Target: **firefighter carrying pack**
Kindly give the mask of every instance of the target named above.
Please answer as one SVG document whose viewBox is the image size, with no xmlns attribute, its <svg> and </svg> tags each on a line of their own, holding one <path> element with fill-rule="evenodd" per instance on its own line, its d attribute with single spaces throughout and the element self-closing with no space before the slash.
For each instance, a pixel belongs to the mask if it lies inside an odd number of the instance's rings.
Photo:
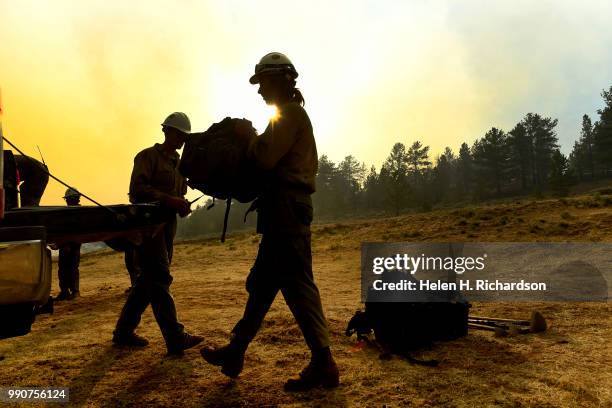
<svg viewBox="0 0 612 408">
<path fill-rule="evenodd" d="M 188 179 L 188 185 L 214 198 L 226 200 L 226 208 L 222 241 L 224 241 L 228 217 L 232 199 L 245 203 L 252 201 L 258 196 L 260 189 L 260 178 L 254 164 L 247 160 L 247 154 L 248 146 L 257 135 L 250 122 L 245 119 L 239 119 L 227 117 L 220 122 L 213 124 L 204 132 L 188 134 L 182 155 L 179 170 L 183 176 Z M 240 122 L 246 122 L 253 132 L 246 135 L 238 135 L 235 129 Z"/>
</svg>

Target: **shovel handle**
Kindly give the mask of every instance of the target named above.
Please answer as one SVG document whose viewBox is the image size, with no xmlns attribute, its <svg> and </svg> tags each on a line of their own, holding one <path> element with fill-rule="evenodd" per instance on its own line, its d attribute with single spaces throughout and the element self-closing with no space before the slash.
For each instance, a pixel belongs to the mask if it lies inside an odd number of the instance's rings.
<svg viewBox="0 0 612 408">
<path fill-rule="evenodd" d="M 527 320 L 517 320 L 513 319 L 497 318 L 490 317 L 476 316 L 473 316 L 469 317 L 470 320 L 479 321 L 504 322 L 507 323 L 511 323 L 521 325 L 525 325 L 530 326 L 531 322 Z"/>
</svg>

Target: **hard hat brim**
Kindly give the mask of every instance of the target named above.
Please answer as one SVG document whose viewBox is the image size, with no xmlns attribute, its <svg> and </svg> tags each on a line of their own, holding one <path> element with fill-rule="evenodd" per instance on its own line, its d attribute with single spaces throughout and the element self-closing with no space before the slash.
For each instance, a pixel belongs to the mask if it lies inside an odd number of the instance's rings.
<svg viewBox="0 0 612 408">
<path fill-rule="evenodd" d="M 191 131 L 187 131 L 178 127 L 162 123 L 161 125 L 163 129 L 163 127 L 165 127 L 172 128 L 177 130 L 187 135 L 188 135 L 192 132 Z"/>
<path fill-rule="evenodd" d="M 259 83 L 260 82 L 258 74 L 253 74 L 255 75 L 251 76 L 249 80 L 250 84 L 254 85 Z"/>
<path fill-rule="evenodd" d="M 289 71 L 285 69 L 268 69 L 270 70 L 263 71 L 255 74 L 250 77 L 249 82 L 254 85 L 260 83 L 260 77 L 265 75 L 266 76 L 282 76 L 287 75 L 291 77 L 294 81 L 298 76 L 297 72 Z"/>
</svg>

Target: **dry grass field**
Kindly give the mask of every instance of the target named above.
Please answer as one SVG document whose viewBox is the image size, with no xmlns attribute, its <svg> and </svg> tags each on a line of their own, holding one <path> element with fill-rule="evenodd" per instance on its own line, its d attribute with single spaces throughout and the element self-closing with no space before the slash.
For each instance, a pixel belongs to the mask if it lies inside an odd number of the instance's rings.
<svg viewBox="0 0 612 408">
<path fill-rule="evenodd" d="M 362 241 L 612 241 L 612 213 L 610 196 L 604 194 L 538 201 L 524 200 L 471 208 L 317 225 L 313 229 L 314 268 L 332 333 L 332 347 L 341 371 L 341 386 L 334 390 L 291 394 L 281 390 L 286 378 L 299 372 L 308 361 L 309 354 L 298 329 L 281 296 L 277 298 L 261 330 L 248 351 L 244 370 L 239 380 L 231 381 L 201 359 L 197 349 L 187 351 L 183 358 L 167 358 L 161 336 L 149 307 L 138 331 L 152 342 L 149 347 L 135 351 L 111 347 L 110 338 L 129 282 L 121 254 L 108 251 L 84 256 L 81 263 L 81 297 L 75 301 L 56 304 L 55 314 L 40 316 L 28 336 L 0 341 L 0 386 L 69 386 L 71 406 L 114 407 L 173 406 L 179 407 L 306 406 L 350 407 L 355 406 L 475 407 L 486 406 L 527 407 L 612 407 L 612 306 L 608 303 L 476 303 L 471 313 L 520 318 L 528 317 L 532 309 L 540 310 L 548 320 L 549 330 L 545 333 L 496 338 L 489 332 L 472 332 L 465 338 L 415 353 L 415 357 L 439 359 L 441 364 L 435 368 L 412 365 L 403 359 L 379 360 L 377 349 L 356 346 L 356 340 L 344 337 L 346 323 L 360 305 L 360 245 Z M 224 245 L 214 239 L 177 243 L 173 267 L 173 290 L 180 318 L 189 331 L 204 335 L 206 344 L 224 344 L 232 326 L 240 317 L 246 298 L 244 280 L 257 251 L 258 235 L 232 232 Z"/>
</svg>

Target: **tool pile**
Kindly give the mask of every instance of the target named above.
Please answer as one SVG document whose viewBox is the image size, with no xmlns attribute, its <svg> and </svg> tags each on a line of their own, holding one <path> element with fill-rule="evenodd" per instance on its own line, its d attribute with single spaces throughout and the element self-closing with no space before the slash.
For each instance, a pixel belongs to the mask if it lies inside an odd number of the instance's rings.
<svg viewBox="0 0 612 408">
<path fill-rule="evenodd" d="M 530 320 L 521 320 L 497 318 L 477 316 L 470 316 L 468 319 L 468 329 L 494 331 L 496 337 L 504 337 L 509 335 L 544 332 L 547 328 L 547 322 L 541 313 L 537 311 L 532 312 Z"/>
</svg>

